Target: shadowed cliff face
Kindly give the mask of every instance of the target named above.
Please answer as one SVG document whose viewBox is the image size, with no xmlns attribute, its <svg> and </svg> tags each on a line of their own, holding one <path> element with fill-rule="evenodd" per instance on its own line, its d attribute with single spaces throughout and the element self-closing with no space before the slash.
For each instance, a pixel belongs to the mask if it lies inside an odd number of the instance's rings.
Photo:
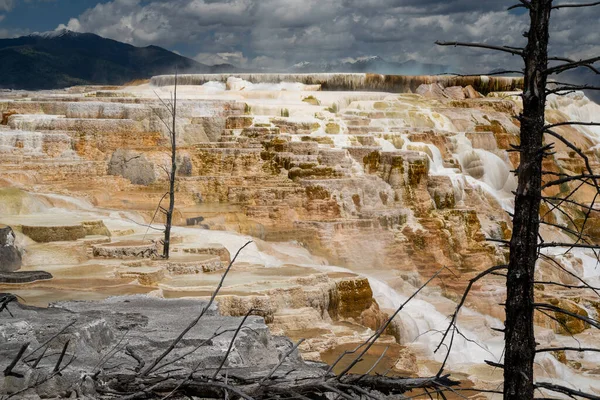
<svg viewBox="0 0 600 400">
<path fill-rule="evenodd" d="M 4 124 L 0 129 L 0 222 L 13 227 L 24 250 L 23 270 L 46 269 L 54 275 L 54 280 L 18 287 L 18 294 L 36 304 L 65 299 L 99 299 L 118 294 L 150 293 L 159 297 L 209 297 L 230 257 L 251 236 L 256 242 L 238 261 L 219 300 L 223 313 L 242 316 L 251 307 L 260 308 L 273 331 L 310 339 L 300 348 L 308 359 L 331 358 L 329 350 L 346 348 L 380 325 L 383 317 L 443 266 L 451 269 L 398 317 L 386 340 L 408 346 L 399 370 L 421 371 L 439 366 L 446 354 L 433 354 L 437 338 L 468 279 L 491 266 L 506 262 L 506 250 L 486 239 L 506 240 L 511 237 L 510 213 L 515 182 L 512 171 L 520 160 L 510 147 L 518 143 L 520 102 L 514 92 L 493 92 L 484 97 L 478 89 L 513 89 L 518 81 L 424 77 L 391 77 L 355 74 L 351 75 L 245 76 L 180 76 L 178 121 L 180 166 L 175 217 L 174 258 L 168 262 L 152 259 L 154 252 L 160 253 L 159 233 L 145 224 L 161 229 L 161 215 L 155 209 L 165 191 L 168 134 L 160 119 L 167 116 L 154 92 L 169 99 L 171 77 L 155 77 L 154 84 L 110 90 L 88 87 L 57 93 L 18 93 L 0 101 Z M 500 378 L 482 367 L 483 360 L 502 355 L 502 337 L 487 328 L 501 325 L 504 290 L 502 277 L 495 277 L 474 287 L 468 312 L 461 316 L 462 332 L 484 344 L 487 350 L 460 338 L 449 361 L 451 367 L 493 385 Z M 562 98 L 549 98 L 548 122 L 593 119 L 600 107 L 578 93 Z M 540 373 L 545 377 L 593 374 L 593 359 L 557 358 L 549 354 L 540 359 Z M 539 295 L 579 313 L 597 313 L 597 301 L 565 290 L 539 291 Z M 595 169 L 598 165 L 600 133 L 596 128 L 559 128 L 562 135 L 584 147 Z M 599 276 L 585 251 L 562 257 L 567 269 L 594 281 Z M 555 144 L 556 153 L 546 167 L 557 172 L 581 170 L 582 166 L 560 142 Z M 540 317 L 537 322 L 545 344 L 566 341 L 560 326 L 550 318 Z M 571 284 L 572 276 L 540 265 L 539 278 Z M 587 327 L 564 321 L 578 330 L 582 343 L 597 339 Z M 592 215 L 590 235 L 600 241 L 599 218 Z M 578 201 L 591 201 L 594 194 L 582 188 L 576 194 Z M 581 223 L 581 210 L 572 209 L 569 215 L 574 224 Z M 543 217 L 554 222 L 567 217 L 551 211 Z M 549 239 L 561 237 L 550 228 L 543 233 Z M 591 384 L 589 378 L 581 378 L 581 387 Z M 282 84 L 279 79 L 299 80 Z"/>
</svg>

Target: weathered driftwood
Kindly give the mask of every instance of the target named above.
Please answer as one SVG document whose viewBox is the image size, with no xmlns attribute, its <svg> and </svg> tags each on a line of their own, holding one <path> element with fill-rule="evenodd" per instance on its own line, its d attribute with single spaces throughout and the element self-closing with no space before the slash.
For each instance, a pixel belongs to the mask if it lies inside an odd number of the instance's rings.
<svg viewBox="0 0 600 400">
<path fill-rule="evenodd" d="M 459 384 L 448 376 L 421 378 L 395 378 L 379 376 L 347 375 L 340 379 L 334 375 L 326 375 L 314 378 L 291 377 L 281 376 L 267 383 L 261 383 L 262 378 L 244 379 L 229 376 L 227 384 L 223 379 L 213 379 L 209 376 L 197 376 L 181 385 L 181 380 L 186 380 L 187 376 L 181 375 L 162 376 L 143 378 L 132 375 L 109 375 L 104 377 L 97 383 L 99 392 L 108 395 L 120 394 L 132 399 L 145 399 L 162 398 L 164 394 L 193 396 L 205 398 L 223 399 L 225 391 L 235 397 L 236 395 L 246 399 L 267 399 L 276 396 L 282 398 L 293 398 L 299 395 L 311 398 L 319 397 L 326 393 L 338 394 L 342 393 L 353 398 L 358 398 L 360 394 L 368 393 L 372 397 L 377 398 L 378 394 L 392 394 L 399 395 L 417 389 L 425 389 L 446 390 Z"/>
</svg>

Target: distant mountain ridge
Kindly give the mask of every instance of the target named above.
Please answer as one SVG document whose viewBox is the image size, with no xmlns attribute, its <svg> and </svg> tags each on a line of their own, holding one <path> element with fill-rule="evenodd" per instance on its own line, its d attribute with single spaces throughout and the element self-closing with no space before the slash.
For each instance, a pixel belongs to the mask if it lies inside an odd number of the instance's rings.
<svg viewBox="0 0 600 400">
<path fill-rule="evenodd" d="M 393 62 L 387 61 L 378 56 L 370 56 L 353 59 L 347 59 L 334 62 L 327 61 L 319 62 L 303 62 L 295 64 L 290 68 L 290 72 L 301 73 L 320 73 L 329 72 L 352 73 L 375 73 L 387 75 L 436 75 L 450 72 L 450 67 L 443 65 L 423 63 L 414 60 L 410 60 L 403 62 Z"/>
<path fill-rule="evenodd" d="M 75 85 L 95 84 L 108 85 L 117 85 L 138 79 L 147 79 L 156 75 L 173 73 L 176 68 L 182 73 L 195 73 L 236 72 L 237 68 L 228 64 L 209 66 L 197 62 L 157 46 L 137 47 L 89 33 L 79 33 L 64 29 L 50 32 L 38 33 L 11 39 L 0 39 L 0 88 L 36 90 L 62 88 Z"/>
<path fill-rule="evenodd" d="M 120 85 L 134 80 L 145 79 L 164 74 L 173 74 L 176 68 L 181 73 L 250 73 L 254 72 L 317 73 L 372 73 L 396 75 L 434 75 L 452 72 L 448 66 L 435 64 L 422 63 L 412 60 L 401 62 L 390 62 L 378 56 L 372 56 L 332 61 L 311 62 L 305 61 L 284 69 L 255 71 L 240 68 L 230 64 L 206 65 L 157 46 L 138 47 L 89 33 L 80 33 L 64 29 L 49 32 L 37 33 L 17 38 L 0 39 L 0 88 L 34 90 L 63 88 L 76 85 Z M 598 76 L 585 69 L 569 71 L 567 78 L 574 83 L 598 85 Z M 588 91 L 587 95 L 599 103 L 600 92 Z"/>
<path fill-rule="evenodd" d="M 77 85 L 120 85 L 134 80 L 147 79 L 157 75 L 171 74 L 177 69 L 181 73 L 231 73 L 254 72 L 239 68 L 230 64 L 224 64 L 209 66 L 157 46 L 138 47 L 89 33 L 79 33 L 64 29 L 54 31 L 32 34 L 18 38 L 0 39 L 0 88 L 33 90 L 62 88 Z M 337 61 L 311 62 L 300 63 L 282 71 L 265 70 L 261 72 L 318 73 L 325 72 L 370 73 L 406 75 L 430 75 L 448 72 L 448 66 L 421 63 L 411 60 L 401 63 L 387 61 L 377 56 Z"/>
</svg>

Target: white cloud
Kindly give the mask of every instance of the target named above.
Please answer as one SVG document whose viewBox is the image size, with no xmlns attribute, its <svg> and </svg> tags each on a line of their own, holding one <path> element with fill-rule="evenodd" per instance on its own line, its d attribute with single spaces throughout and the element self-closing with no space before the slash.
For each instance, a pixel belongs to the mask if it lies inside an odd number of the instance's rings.
<svg viewBox="0 0 600 400">
<path fill-rule="evenodd" d="M 525 41 L 521 33 L 526 29 L 527 17 L 505 12 L 507 2 L 471 0 L 174 0 L 114 0 L 94 6 L 64 25 L 70 29 L 97 33 L 106 37 L 138 45 L 154 44 L 170 47 L 183 43 L 196 59 L 207 64 L 230 63 L 246 67 L 289 65 L 302 61 L 316 61 L 365 56 L 375 54 L 387 59 L 401 61 L 411 58 L 421 61 L 447 64 L 483 72 L 517 62 L 517 58 L 473 49 L 440 48 L 433 44 L 437 40 L 481 41 L 519 46 Z M 600 41 L 600 31 L 594 28 L 600 18 L 600 6 L 584 10 L 559 10 L 553 19 L 552 50 L 557 55 L 591 55 Z"/>
<path fill-rule="evenodd" d="M 231 64 L 240 67 L 246 67 L 248 64 L 248 59 L 244 56 L 242 52 L 231 52 L 229 53 L 226 52 L 222 53 L 200 53 L 194 57 L 195 60 L 201 63 L 209 65 L 224 64 Z"/>
</svg>

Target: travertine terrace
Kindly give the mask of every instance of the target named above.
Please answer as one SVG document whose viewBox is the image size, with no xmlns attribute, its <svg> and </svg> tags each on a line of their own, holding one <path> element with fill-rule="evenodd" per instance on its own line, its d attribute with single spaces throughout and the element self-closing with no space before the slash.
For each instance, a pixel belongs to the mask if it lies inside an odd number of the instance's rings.
<svg viewBox="0 0 600 400">
<path fill-rule="evenodd" d="M 468 279 L 490 266 L 505 262 L 506 250 L 487 239 L 510 239 L 510 210 L 517 154 L 509 151 L 517 141 L 520 104 L 514 80 L 426 78 L 395 80 L 340 75 L 309 78 L 273 77 L 182 76 L 178 92 L 179 167 L 174 256 L 168 261 L 158 259 L 161 222 L 156 207 L 166 191 L 167 132 L 161 119 L 168 116 L 158 97 L 169 100 L 174 77 L 158 77 L 143 85 L 124 87 L 77 87 L 57 92 L 1 92 L 0 167 L 0 223 L 13 227 L 23 251 L 23 271 L 44 270 L 54 275 L 54 279 L 1 287 L 39 306 L 60 300 L 101 299 L 116 295 L 141 294 L 169 298 L 210 296 L 232 254 L 249 239 L 255 242 L 240 258 L 218 302 L 222 313 L 240 316 L 253 307 L 261 309 L 272 331 L 308 338 L 301 348 L 306 358 L 328 361 L 335 350 L 360 341 L 417 287 L 444 266 L 449 269 L 400 315 L 385 340 L 398 346 L 396 368 L 413 374 L 434 372 L 446 354 L 432 354 L 436 341 Z M 502 326 L 502 280 L 479 284 L 460 319 L 465 335 L 480 344 L 461 339 L 449 361 L 452 368 L 481 385 L 496 386 L 500 372 L 482 364 L 485 359 L 497 360 L 502 354 L 502 336 L 488 328 Z M 538 372 L 542 377 L 577 376 L 586 386 L 599 389 L 593 357 L 568 353 L 541 357 Z M 600 114 L 600 108 L 579 92 L 564 98 L 551 98 L 548 116 L 552 123 L 574 118 L 587 122 Z M 599 313 L 600 302 L 571 294 L 568 290 L 542 291 L 550 300 L 579 313 Z M 564 127 L 561 133 L 585 148 L 597 167 L 600 130 Z M 594 281 L 599 274 L 583 250 L 564 257 L 568 267 Z M 550 168 L 575 172 L 582 167 L 559 142 Z M 567 341 L 561 326 L 551 319 L 539 317 L 539 326 L 547 343 Z M 599 339 L 575 319 L 569 322 L 582 343 Z M 600 241 L 600 218 L 594 216 L 589 234 Z M 546 268 L 543 273 L 568 283 L 570 276 Z M 590 194 L 583 190 L 576 195 L 585 201 Z M 548 220 L 565 217 L 550 212 Z M 570 215 L 577 224 L 578 209 Z"/>
</svg>

